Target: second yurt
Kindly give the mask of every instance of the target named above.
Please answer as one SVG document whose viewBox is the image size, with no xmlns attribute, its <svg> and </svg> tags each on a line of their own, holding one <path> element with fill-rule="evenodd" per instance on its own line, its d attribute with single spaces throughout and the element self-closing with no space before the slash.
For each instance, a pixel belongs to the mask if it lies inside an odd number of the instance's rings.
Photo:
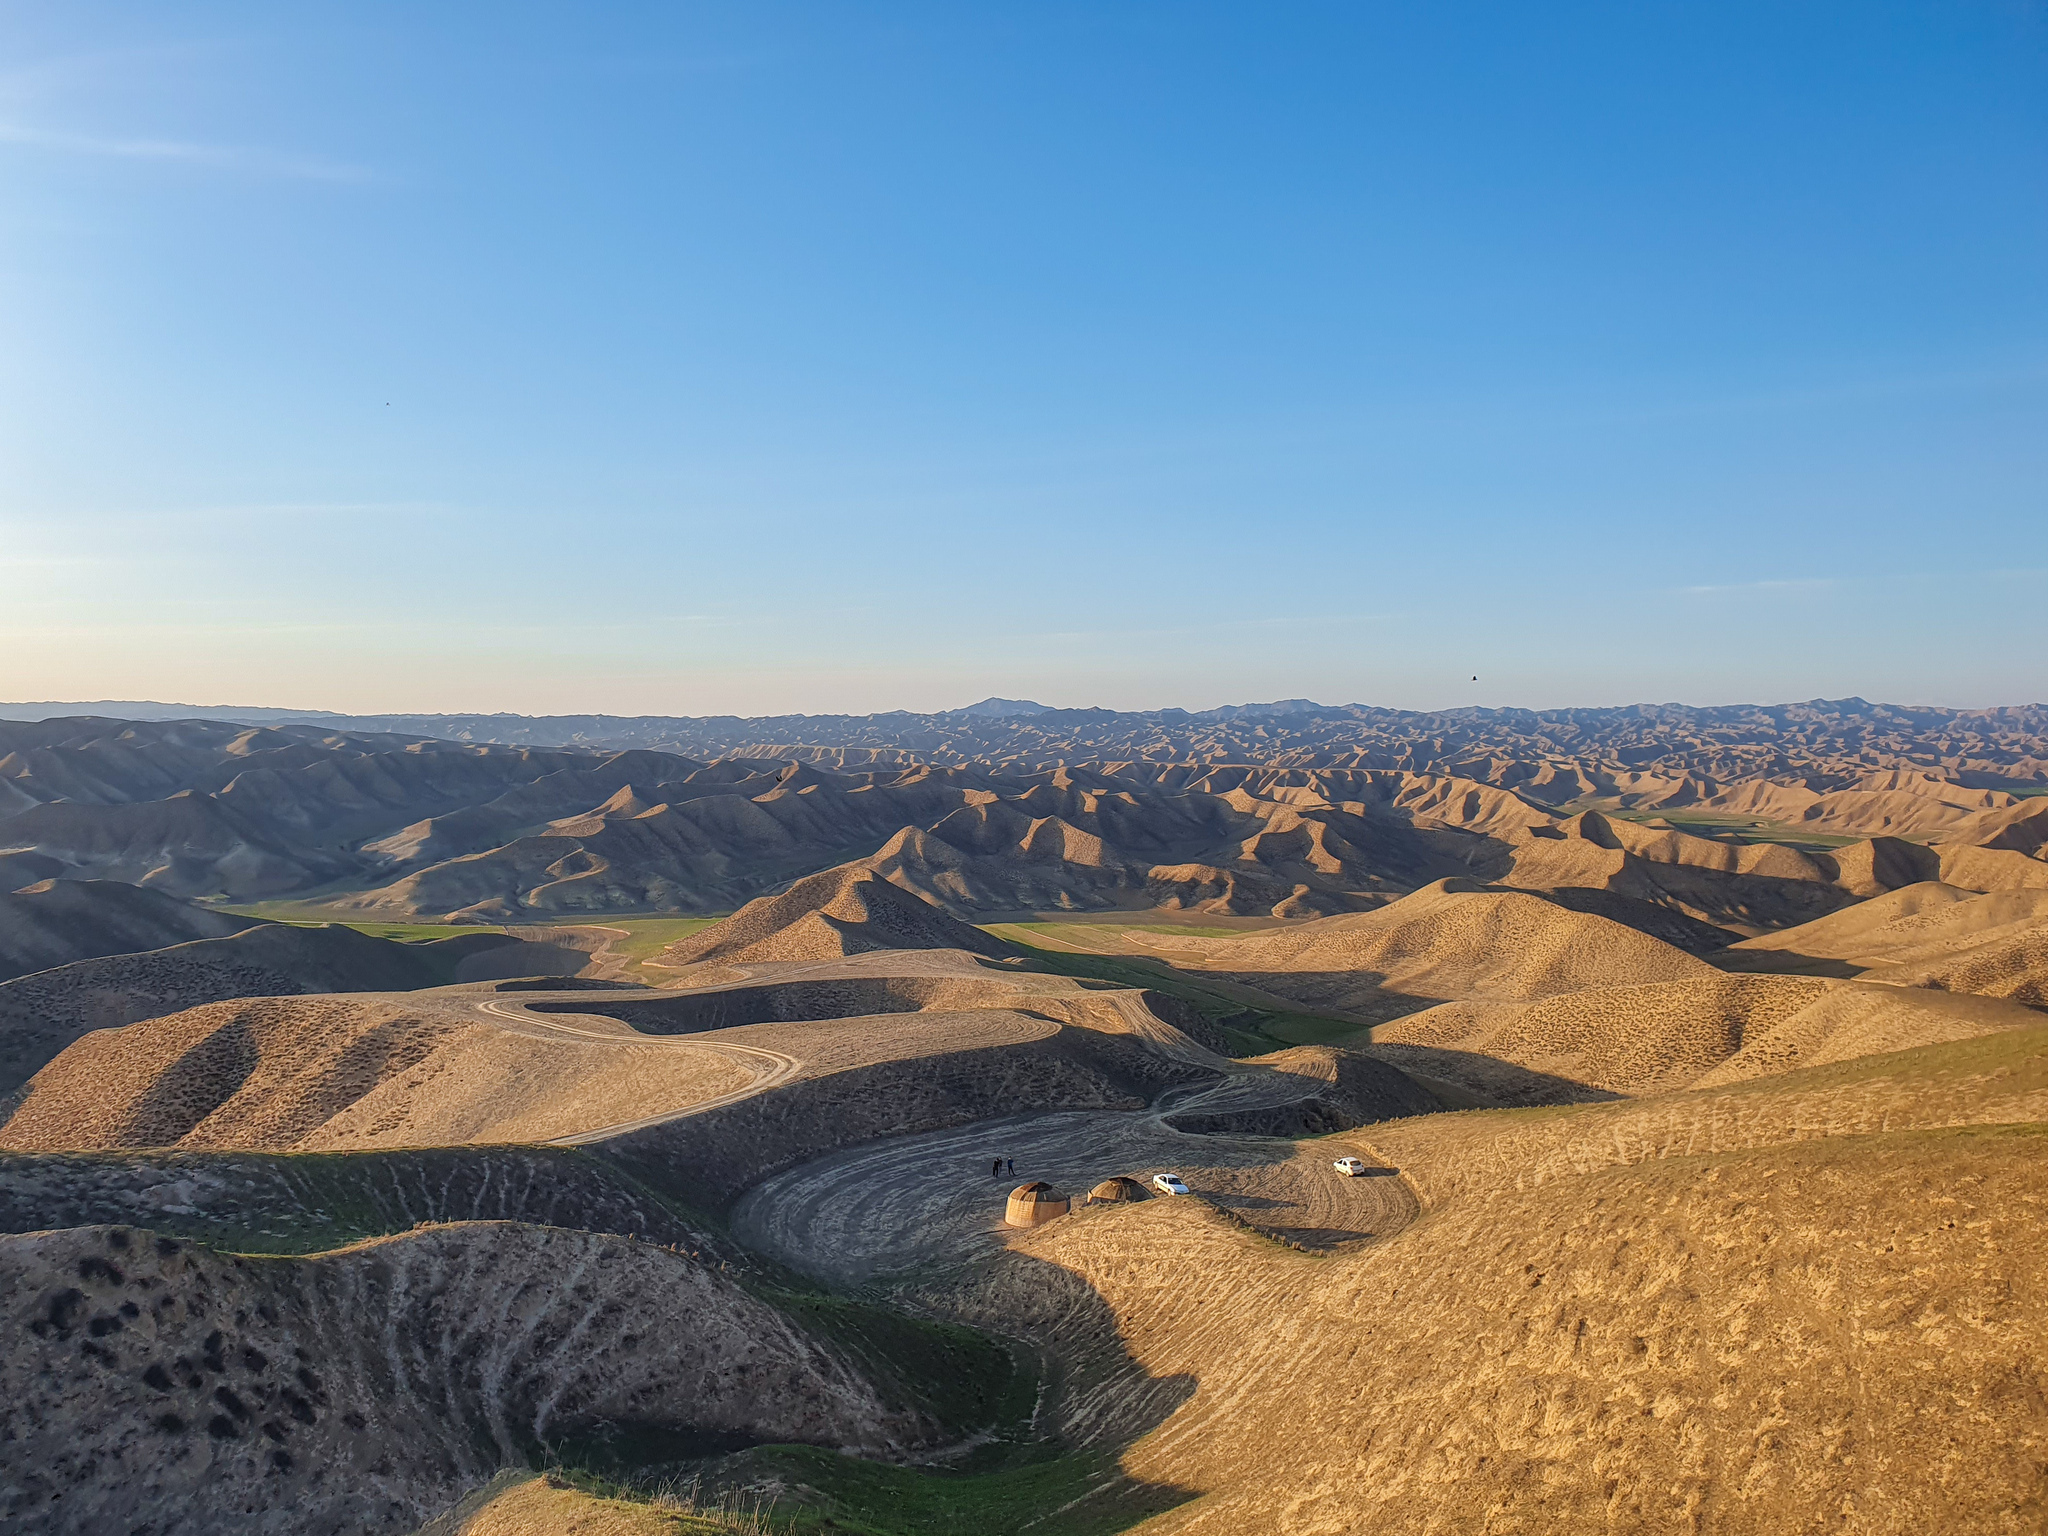
<svg viewBox="0 0 2048 1536">
<path fill-rule="evenodd" d="M 1147 1190 L 1136 1180 L 1126 1176 L 1118 1176 L 1104 1181 L 1091 1190 L 1088 1199 L 1088 1203 L 1141 1201 L 1150 1197 Z"/>
<path fill-rule="evenodd" d="M 1070 1206 L 1069 1198 L 1055 1192 L 1050 1184 L 1040 1181 L 1035 1181 L 1020 1186 L 1012 1191 L 1008 1199 L 1005 1218 L 1007 1224 L 1022 1227 L 1034 1226 L 1068 1213 Z"/>
</svg>

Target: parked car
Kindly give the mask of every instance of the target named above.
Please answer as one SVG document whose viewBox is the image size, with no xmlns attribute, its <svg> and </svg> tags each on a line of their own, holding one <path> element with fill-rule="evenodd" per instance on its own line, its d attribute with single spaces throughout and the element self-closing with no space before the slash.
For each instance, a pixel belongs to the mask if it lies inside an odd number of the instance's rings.
<svg viewBox="0 0 2048 1536">
<path fill-rule="evenodd" d="M 1162 1193 L 1170 1196 L 1190 1194 L 1190 1190 L 1178 1175 L 1170 1173 L 1161 1173 L 1152 1179 L 1153 1186 Z"/>
<path fill-rule="evenodd" d="M 1339 1174 L 1349 1177 L 1355 1177 L 1363 1174 L 1368 1166 L 1360 1158 L 1353 1156 L 1344 1156 L 1335 1160 L 1332 1165 Z"/>
</svg>

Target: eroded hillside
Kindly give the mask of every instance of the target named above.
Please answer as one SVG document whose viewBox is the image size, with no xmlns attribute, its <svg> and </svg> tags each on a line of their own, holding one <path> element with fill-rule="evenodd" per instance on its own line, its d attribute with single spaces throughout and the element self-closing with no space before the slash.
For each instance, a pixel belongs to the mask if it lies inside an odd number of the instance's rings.
<svg viewBox="0 0 2048 1536">
<path fill-rule="evenodd" d="M 887 760 L 882 748 L 810 744 L 779 759 L 466 745 L 302 727 L 22 727 L 0 950 L 60 962 L 0 984 L 1 1509 L 11 1530 L 735 1530 L 748 1507 L 779 1528 L 861 1530 L 874 1536 L 1039 1536 L 1044 1532 L 2024 1531 L 2041 1525 L 2048 870 L 2024 715 L 1787 710 L 1528 717 L 1524 757 L 1491 753 L 1497 718 L 1441 722 L 1398 763 L 1286 709 L 1161 727 L 1172 743 L 1260 741 L 1249 763 L 1142 757 L 1034 764 L 1022 749 L 1117 722 L 974 716 L 947 740 L 1007 738 L 1021 750 L 968 763 Z M 217 897 L 294 890 L 320 903 L 275 918 L 521 920 L 549 928 L 294 926 L 221 912 Z M 559 927 L 562 913 L 731 914 L 703 926 L 622 920 L 602 934 Z M 1319 731 L 1356 760 L 1285 761 Z"/>
</svg>

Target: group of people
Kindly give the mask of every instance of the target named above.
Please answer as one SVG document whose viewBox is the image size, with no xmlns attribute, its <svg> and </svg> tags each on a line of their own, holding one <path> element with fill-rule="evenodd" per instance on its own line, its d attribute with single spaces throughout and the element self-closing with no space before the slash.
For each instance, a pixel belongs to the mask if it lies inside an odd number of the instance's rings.
<svg viewBox="0 0 2048 1536">
<path fill-rule="evenodd" d="M 992 1162 L 992 1176 L 1001 1177 L 1007 1173 L 1014 1174 L 1015 1170 L 1014 1159 L 994 1158 Z"/>
</svg>

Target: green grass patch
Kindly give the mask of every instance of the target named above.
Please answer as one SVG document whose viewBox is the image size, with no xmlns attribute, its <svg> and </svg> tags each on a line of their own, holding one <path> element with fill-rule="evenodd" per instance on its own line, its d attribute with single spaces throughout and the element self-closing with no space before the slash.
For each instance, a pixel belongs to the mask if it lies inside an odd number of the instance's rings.
<svg viewBox="0 0 2048 1536">
<path fill-rule="evenodd" d="M 963 1436 L 1029 1415 L 1037 1384 L 1032 1374 L 1019 1368 L 1011 1353 L 986 1335 L 969 1328 L 917 1319 L 892 1307 L 835 1294 L 764 1288 L 758 1292 L 763 1299 L 856 1358 L 893 1407 L 917 1409 Z"/>
<path fill-rule="evenodd" d="M 1257 1030 L 1265 1035 L 1288 1045 L 1316 1045 L 1362 1043 L 1369 1037 L 1369 1027 L 1350 1021 L 1297 1012 L 1269 1012 L 1263 1014 Z"/>
<path fill-rule="evenodd" d="M 1053 924 L 999 924 L 985 930 L 1020 947 L 1045 970 L 1074 978 L 1107 981 L 1119 986 L 1149 989 L 1172 996 L 1194 1008 L 1222 1033 L 1234 1057 L 1251 1057 L 1295 1045 L 1331 1043 L 1363 1035 L 1366 1025 L 1297 1009 L 1271 1008 L 1247 1002 L 1242 994 L 1176 970 L 1165 959 L 1045 949 L 1032 944 L 1018 931 L 1059 927 Z"/>
<path fill-rule="evenodd" d="M 1055 920 L 1040 920 L 1027 922 L 987 925 L 988 930 L 1018 930 L 1077 941 L 1079 936 L 1094 931 L 1114 933 L 1133 931 L 1210 939 L 1232 939 L 1252 930 L 1225 927 L 1146 922 L 1116 923 L 1072 923 Z"/>
<path fill-rule="evenodd" d="M 852 1536 L 1010 1536 L 1031 1526 L 1063 1536 L 1113 1536 L 1195 1497 L 1189 1490 L 1148 1486 L 1126 1478 L 1110 1455 L 1068 1454 L 994 1472 L 955 1474 L 891 1467 L 844 1457 L 810 1447 L 773 1447 L 748 1454 L 757 1470 L 813 1491 L 785 1515 L 780 1504 L 773 1512 L 793 1532 L 845 1532 Z"/>
<path fill-rule="evenodd" d="M 1114 1536 L 1198 1496 L 1189 1490 L 1140 1483 L 1123 1474 L 1113 1454 L 1063 1452 L 1043 1444 L 1012 1465 L 991 1471 L 969 1472 L 884 1465 L 809 1446 L 773 1445 L 744 1451 L 704 1471 L 691 1503 L 749 1507 L 745 1491 L 778 1486 L 782 1491 L 764 1510 L 759 1526 L 777 1532 L 846 1536 L 1017 1536 L 1028 1529 L 1054 1536 Z M 640 1501 L 659 1500 L 658 1490 L 693 1484 L 690 1475 L 620 1482 L 592 1469 L 567 1463 L 553 1475 L 596 1496 Z"/>
<path fill-rule="evenodd" d="M 411 942 L 424 942 L 475 933 L 503 933 L 509 930 L 501 925 L 465 925 L 354 920 L 330 909 L 298 903 L 282 902 L 263 902 L 220 906 L 214 910 L 300 927 L 341 926 L 375 937 Z"/>
<path fill-rule="evenodd" d="M 488 933 L 524 937 L 526 927 L 607 929 L 617 932 L 610 952 L 637 968 L 658 956 L 667 946 L 720 920 L 722 916 L 562 917 L 555 920 L 509 925 L 465 925 L 358 920 L 316 905 L 285 902 L 268 902 L 222 906 L 216 910 L 302 927 L 340 925 L 373 937 L 421 944 L 465 934 Z M 644 979 L 659 980 L 661 971 L 651 968 Z"/>
<path fill-rule="evenodd" d="M 1773 843 L 1802 848 L 1831 849 L 1863 841 L 1860 835 L 1833 834 L 1737 814 L 1699 811 L 1646 810 L 1638 811 L 1602 811 L 1611 818 L 1641 825 L 1654 821 L 1666 822 L 1673 830 L 1718 841 L 1731 841 L 1747 844 Z"/>
<path fill-rule="evenodd" d="M 604 918 L 591 920 L 593 926 L 624 931 L 625 936 L 614 941 L 610 952 L 636 965 L 656 958 L 668 945 L 720 921 L 719 916 L 691 917 Z"/>
</svg>

